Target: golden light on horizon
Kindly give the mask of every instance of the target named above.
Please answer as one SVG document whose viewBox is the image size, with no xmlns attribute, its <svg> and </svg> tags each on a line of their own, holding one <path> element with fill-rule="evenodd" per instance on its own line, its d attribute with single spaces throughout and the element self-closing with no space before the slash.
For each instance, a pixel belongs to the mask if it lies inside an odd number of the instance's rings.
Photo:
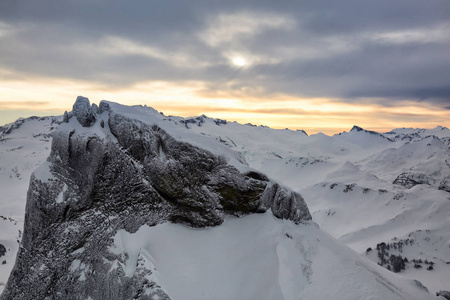
<svg viewBox="0 0 450 300">
<path fill-rule="evenodd" d="M 60 79 L 56 80 L 36 79 L 33 83 L 22 81 L 8 81 L 8 88 L 1 88 L 2 98 L 0 102 L 0 125 L 12 122 L 19 117 L 27 117 L 31 115 L 61 115 L 66 110 L 70 111 L 77 95 L 87 96 L 92 103 L 98 103 L 102 100 L 114 101 L 126 105 L 148 105 L 167 115 L 175 115 L 185 117 L 197 116 L 203 114 L 213 118 L 220 118 L 245 124 L 249 123 L 277 128 L 303 129 L 309 134 L 320 132 L 332 134 L 350 130 L 354 124 L 370 130 L 385 131 L 400 127 L 413 127 L 432 128 L 440 125 L 450 127 L 450 111 L 440 109 L 428 103 L 404 102 L 396 107 L 386 107 L 369 102 L 349 103 L 343 102 L 338 99 L 316 98 L 301 98 L 284 95 L 252 96 L 244 92 L 236 93 L 229 91 L 211 92 L 202 81 L 188 81 L 175 83 L 163 81 L 142 82 L 125 88 L 102 86 L 89 82 L 78 82 Z"/>
</svg>

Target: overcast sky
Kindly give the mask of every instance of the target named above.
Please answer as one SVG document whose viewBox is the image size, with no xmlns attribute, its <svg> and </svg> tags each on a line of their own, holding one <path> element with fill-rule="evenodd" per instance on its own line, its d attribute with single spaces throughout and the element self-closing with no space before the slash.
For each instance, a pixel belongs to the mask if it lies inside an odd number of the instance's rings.
<svg viewBox="0 0 450 300">
<path fill-rule="evenodd" d="M 142 1 L 82 1 L 33 1 L 1 0 L 0 5 L 0 123 L 10 122 L 21 115 L 42 114 L 59 114 L 70 109 L 77 95 L 83 95 L 95 102 L 105 99 L 126 104 L 147 104 L 165 112 L 184 116 L 205 113 L 210 116 L 279 127 L 301 128 L 312 131 L 337 132 L 355 124 L 372 129 L 384 129 L 396 127 L 450 125 L 450 0 L 306 1 Z"/>
</svg>

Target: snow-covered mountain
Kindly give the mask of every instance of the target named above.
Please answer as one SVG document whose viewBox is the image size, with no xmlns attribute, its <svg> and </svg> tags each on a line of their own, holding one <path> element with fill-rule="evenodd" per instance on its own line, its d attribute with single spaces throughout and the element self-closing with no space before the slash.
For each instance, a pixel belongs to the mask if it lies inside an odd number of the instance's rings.
<svg viewBox="0 0 450 300">
<path fill-rule="evenodd" d="M 66 297 L 64 291 L 81 299 L 101 297 L 108 290 L 146 299 L 169 297 L 173 299 L 422 299 L 435 298 L 419 287 L 418 278 L 430 291 L 449 290 L 450 205 L 448 187 L 449 166 L 447 162 L 450 131 L 442 126 L 432 130 L 414 129 L 398 129 L 383 134 L 365 130 L 356 126 L 351 131 L 330 137 L 322 134 L 308 136 L 304 131 L 279 130 L 235 123 L 203 116 L 188 119 L 163 115 L 151 108 L 139 106 L 129 107 L 106 101 L 99 106 L 75 105 L 57 131 L 49 161 L 45 162 L 50 152 L 50 138 L 63 118 L 35 118 L 20 120 L 1 129 L 1 183 L 8 192 L 0 199 L 0 223 L 10 227 L 0 233 L 0 243 L 7 247 L 6 264 L 0 266 L 0 282 L 5 282 L 17 250 L 22 228 L 26 189 L 31 172 L 40 165 L 32 178 L 26 213 L 53 211 L 50 215 L 30 223 L 13 276 L 2 299 L 13 299 L 25 291 L 19 288 L 40 281 L 41 291 L 59 292 L 57 299 Z M 141 196 L 155 192 L 168 202 L 159 201 L 158 209 L 139 206 Z M 390 255 L 409 259 L 404 270 L 396 274 L 376 265 L 383 256 L 383 267 L 392 269 L 398 261 Z M 229 190 L 230 185 L 252 200 L 244 208 Z M 308 221 L 301 200 L 291 189 L 303 195 L 315 222 Z M 193 184 L 206 169 L 211 172 L 206 186 Z M 46 205 L 36 194 L 42 193 L 42 185 L 55 191 L 47 194 Z M 92 174 L 85 168 L 93 164 L 103 165 L 106 160 L 110 162 Z M 116 182 L 114 186 L 90 186 L 90 182 Z M 75 176 L 72 168 L 86 178 L 72 186 Z M 113 180 L 105 181 L 108 168 L 116 171 Z M 38 256 L 31 252 L 31 244 L 41 246 Z M 54 236 L 46 238 L 42 233 L 47 226 Z M 110 158 L 118 153 L 121 159 L 111 164 Z M 128 200 L 118 205 L 116 194 Z M 97 274 L 102 270 L 109 275 L 101 279 Z M 117 288 L 118 278 L 125 284 Z M 54 289 L 56 282 L 65 288 Z"/>
</svg>

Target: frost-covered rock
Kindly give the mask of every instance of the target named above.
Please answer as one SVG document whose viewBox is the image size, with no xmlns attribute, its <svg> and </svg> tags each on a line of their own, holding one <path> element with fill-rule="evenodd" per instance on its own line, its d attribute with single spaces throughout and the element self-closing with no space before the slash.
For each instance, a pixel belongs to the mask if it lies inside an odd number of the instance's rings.
<svg viewBox="0 0 450 300">
<path fill-rule="evenodd" d="M 437 291 L 436 296 L 440 297 L 439 296 L 446 298 L 444 299 L 446 299 L 450 300 L 450 292 L 445 290 L 442 290 L 438 292 Z"/>
<path fill-rule="evenodd" d="M 178 141 L 157 125 L 150 125 L 111 110 L 107 102 L 102 102 L 99 107 L 90 107 L 88 98 L 78 97 L 68 120 L 54 134 L 51 153 L 47 162 L 35 171 L 30 180 L 26 210 L 24 234 L 15 266 L 1 299 L 141 299 L 168 299 L 167 292 L 158 282 L 154 267 L 145 252 L 141 253 L 135 267 L 131 271 L 125 267 L 128 257 L 127 253 L 111 251 L 113 237 L 121 228 L 131 233 L 135 232 L 143 225 L 153 226 L 165 222 L 181 223 L 193 227 L 209 227 L 221 224 L 227 215 L 241 215 L 265 212 L 270 209 L 276 217 L 299 223 L 311 219 L 307 206 L 300 195 L 268 179 L 265 175 L 255 172 L 242 173 L 227 163 L 225 158 L 187 143 Z"/>
<path fill-rule="evenodd" d="M 448 176 L 444 178 L 441 182 L 439 186 L 439 189 L 442 190 L 449 192 L 450 192 L 450 176 Z"/>
<path fill-rule="evenodd" d="M 214 122 L 217 126 L 226 125 L 227 123 L 227 121 L 226 120 L 218 119 L 211 119 L 207 117 L 207 116 L 203 114 L 201 116 L 193 118 L 189 118 L 182 120 L 180 120 L 180 123 L 184 125 L 185 127 L 189 129 L 189 124 L 196 125 L 199 127 L 202 127 L 208 119 Z"/>
<path fill-rule="evenodd" d="M 149 258 L 149 254 L 144 250 L 141 250 L 137 258 L 136 267 L 133 277 L 133 299 L 143 299 L 141 300 L 149 299 L 170 300 L 169 296 L 162 290 L 157 278 L 153 272 L 157 270 Z"/>
<path fill-rule="evenodd" d="M 6 253 L 6 249 L 4 245 L 2 244 L 0 244 L 0 257 L 4 256 Z"/>
<path fill-rule="evenodd" d="M 409 189 L 416 185 L 421 184 L 430 184 L 432 180 L 427 175 L 422 173 L 404 172 L 399 175 L 393 182 L 393 184 L 396 184 L 401 185 Z"/>
<path fill-rule="evenodd" d="M 80 124 L 84 127 L 88 127 L 95 123 L 96 119 L 95 114 L 97 110 L 97 106 L 96 105 L 91 107 L 90 104 L 89 99 L 81 96 L 78 96 L 74 105 L 73 104 L 73 109 L 72 113 L 77 119 Z"/>
</svg>

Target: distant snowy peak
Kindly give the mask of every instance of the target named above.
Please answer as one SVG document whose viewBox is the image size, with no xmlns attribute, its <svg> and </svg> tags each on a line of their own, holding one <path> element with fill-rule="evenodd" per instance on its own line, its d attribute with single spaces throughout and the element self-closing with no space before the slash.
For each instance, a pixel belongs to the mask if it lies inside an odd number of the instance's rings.
<svg viewBox="0 0 450 300">
<path fill-rule="evenodd" d="M 442 126 L 438 126 L 432 129 L 414 128 L 397 128 L 390 131 L 399 134 L 403 134 L 418 133 L 420 134 L 425 133 L 429 135 L 433 133 L 437 133 L 441 132 L 444 136 L 450 136 L 450 130 L 446 127 Z"/>
<path fill-rule="evenodd" d="M 194 126 L 200 127 L 204 127 L 204 125 L 208 123 L 218 125 L 216 126 L 221 126 L 226 125 L 232 123 L 237 124 L 242 126 L 243 125 L 236 123 L 238 122 L 228 122 L 227 120 L 216 118 L 211 118 L 207 116 L 203 114 L 197 117 L 185 118 L 173 117 L 171 118 L 178 119 L 179 123 L 184 125 L 187 129 L 191 129 Z M 282 130 L 280 129 L 273 129 L 268 126 L 262 125 L 258 126 L 251 123 L 246 123 L 244 125 L 256 128 L 263 128 L 269 130 Z M 294 130 L 292 130 L 288 128 L 287 128 L 283 130 L 302 133 L 307 136 L 309 135 L 305 131 L 300 129 Z"/>
<path fill-rule="evenodd" d="M 432 129 L 406 128 L 402 128 L 394 129 L 389 132 L 384 133 L 380 133 L 375 131 L 367 130 L 359 126 L 354 125 L 349 133 L 365 133 L 384 138 L 392 142 L 401 141 L 405 142 L 412 141 L 419 141 L 425 138 L 434 136 L 449 145 L 450 137 L 450 131 L 447 127 L 438 126 Z M 347 134 L 347 132 L 337 134 L 340 135 Z"/>
<path fill-rule="evenodd" d="M 446 127 L 441 126 L 437 126 L 436 128 L 431 129 L 409 128 L 400 128 L 394 129 L 391 131 L 384 134 L 396 141 L 400 140 L 405 141 L 416 141 L 425 138 L 429 136 L 434 136 L 446 142 L 447 144 L 450 139 L 450 130 Z"/>
<path fill-rule="evenodd" d="M 40 122 L 45 121 L 50 121 L 50 125 L 52 125 L 51 130 L 56 129 L 56 128 L 61 122 L 62 121 L 61 116 L 48 116 L 44 117 L 30 116 L 32 117 L 24 118 L 20 118 L 14 122 L 6 125 L 0 126 L 0 137 L 2 136 L 11 134 L 14 131 L 20 128 L 25 124 L 32 121 L 36 121 Z"/>
<path fill-rule="evenodd" d="M 375 131 L 372 131 L 364 129 L 358 126 L 354 125 L 350 132 L 360 132 L 369 134 L 383 138 L 388 140 L 390 141 L 394 141 L 388 137 L 387 137 L 384 135 Z"/>
<path fill-rule="evenodd" d="M 373 134 L 378 134 L 378 133 L 374 131 L 370 131 L 363 129 L 363 128 L 356 125 L 354 125 L 352 129 L 351 128 L 350 132 L 355 131 L 361 132 L 359 131 L 367 132 Z"/>
<path fill-rule="evenodd" d="M 206 115 L 202 114 L 201 116 L 191 118 L 187 118 L 179 121 L 180 123 L 185 125 L 188 129 L 190 128 L 189 125 L 195 125 L 199 127 L 202 127 L 203 124 L 208 121 L 215 123 L 218 127 L 219 126 L 227 124 L 227 120 L 217 119 L 208 118 Z"/>
</svg>

